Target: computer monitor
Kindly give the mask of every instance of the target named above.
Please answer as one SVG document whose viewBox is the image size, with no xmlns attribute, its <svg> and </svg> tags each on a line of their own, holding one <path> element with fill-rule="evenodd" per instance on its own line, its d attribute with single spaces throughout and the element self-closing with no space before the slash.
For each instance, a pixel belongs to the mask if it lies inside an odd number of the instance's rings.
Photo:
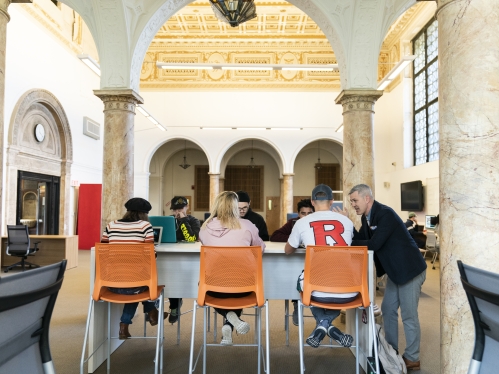
<svg viewBox="0 0 499 374">
<path fill-rule="evenodd" d="M 177 243 L 176 236 L 176 226 L 175 217 L 171 216 L 150 216 L 149 219 L 150 222 L 153 227 L 163 227 L 161 238 L 161 243 Z"/>
<path fill-rule="evenodd" d="M 426 215 L 425 218 L 425 227 L 428 229 L 433 229 L 435 228 L 435 224 L 432 224 L 432 222 L 436 216 L 432 215 Z"/>
</svg>

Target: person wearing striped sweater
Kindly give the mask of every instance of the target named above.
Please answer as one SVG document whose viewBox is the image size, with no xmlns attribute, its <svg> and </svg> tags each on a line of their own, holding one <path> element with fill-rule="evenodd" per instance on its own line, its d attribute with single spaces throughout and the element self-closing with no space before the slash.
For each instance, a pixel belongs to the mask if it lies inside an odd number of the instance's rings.
<svg viewBox="0 0 499 374">
<path fill-rule="evenodd" d="M 123 218 L 109 223 L 104 230 L 101 240 L 102 243 L 119 244 L 153 243 L 154 239 L 153 230 L 148 218 L 148 214 L 152 207 L 147 200 L 140 198 L 131 198 L 125 205 L 127 211 Z M 119 339 L 127 339 L 131 337 L 128 328 L 132 321 L 139 303 L 126 303 L 124 306 L 120 324 Z M 146 302 L 142 302 L 144 311 L 148 316 L 149 321 L 152 326 L 157 325 L 159 316 L 154 300 Z M 146 291 L 148 286 L 133 288 L 109 288 L 110 291 L 120 294 L 137 294 Z M 163 319 L 169 314 L 165 312 Z"/>
</svg>

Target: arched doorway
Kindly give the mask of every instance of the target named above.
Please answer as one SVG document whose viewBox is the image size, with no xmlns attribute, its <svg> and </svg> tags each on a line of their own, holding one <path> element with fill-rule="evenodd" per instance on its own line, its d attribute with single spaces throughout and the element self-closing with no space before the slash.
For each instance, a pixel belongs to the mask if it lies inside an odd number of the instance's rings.
<svg viewBox="0 0 499 374">
<path fill-rule="evenodd" d="M 24 222 L 30 226 L 31 234 L 68 234 L 69 228 L 70 178 L 72 159 L 72 143 L 69 123 L 62 105 L 53 94 L 46 90 L 34 89 L 23 94 L 15 106 L 9 130 L 7 152 L 6 214 L 5 221 L 9 224 L 20 224 Z M 32 202 L 23 200 L 24 196 L 34 198 Z M 33 213 L 36 221 L 33 226 Z"/>
</svg>

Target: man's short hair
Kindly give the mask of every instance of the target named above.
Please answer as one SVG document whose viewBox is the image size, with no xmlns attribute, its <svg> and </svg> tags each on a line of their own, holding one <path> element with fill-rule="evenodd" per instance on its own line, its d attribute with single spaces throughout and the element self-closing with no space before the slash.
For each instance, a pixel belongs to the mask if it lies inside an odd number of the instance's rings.
<svg viewBox="0 0 499 374">
<path fill-rule="evenodd" d="M 303 199 L 299 201 L 297 205 L 297 212 L 300 212 L 301 208 L 311 208 L 315 213 L 315 209 L 313 205 L 312 204 L 310 199 Z"/>
<path fill-rule="evenodd" d="M 408 219 L 418 216 L 413 212 L 409 212 L 408 218 L 410 218 Z"/>
<path fill-rule="evenodd" d="M 371 188 L 368 185 L 364 184 L 358 184 L 352 188 L 348 194 L 349 195 L 353 194 L 355 192 L 362 196 L 369 196 L 372 200 L 373 198 L 373 196 Z"/>
<path fill-rule="evenodd" d="M 245 202 L 250 203 L 250 198 L 247 192 L 240 190 L 241 191 L 237 191 L 236 193 L 238 197 L 238 201 L 241 202 Z"/>
</svg>

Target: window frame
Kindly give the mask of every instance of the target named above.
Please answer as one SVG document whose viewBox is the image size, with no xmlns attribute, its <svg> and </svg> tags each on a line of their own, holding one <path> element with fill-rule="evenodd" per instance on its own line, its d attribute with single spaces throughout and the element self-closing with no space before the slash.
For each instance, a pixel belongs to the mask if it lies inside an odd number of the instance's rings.
<svg viewBox="0 0 499 374">
<path fill-rule="evenodd" d="M 413 62 L 413 67 L 412 71 L 413 75 L 413 162 L 414 166 L 422 165 L 426 163 L 430 162 L 430 147 L 429 140 L 430 136 L 429 131 L 429 114 L 428 110 L 431 106 L 439 101 L 439 93 L 430 101 L 428 101 L 428 69 L 432 64 L 437 63 L 437 70 L 438 68 L 438 45 L 436 55 L 432 60 L 428 61 L 428 36 L 427 32 L 430 26 L 435 22 L 437 22 L 437 39 L 438 37 L 438 19 L 433 18 L 417 33 L 411 41 L 412 45 L 412 51 L 415 56 L 416 52 L 416 42 L 419 37 L 424 34 L 425 35 L 424 42 L 424 50 L 425 64 L 416 74 L 415 69 L 415 62 Z M 426 148 L 426 154 L 425 161 L 418 164 L 416 155 L 417 151 L 416 144 L 416 116 L 423 111 L 425 112 L 426 132 L 425 136 Z M 416 79 L 423 73 L 425 73 L 425 80 L 424 84 L 425 96 L 425 104 L 416 110 L 416 84 L 415 86 Z M 439 151 L 438 156 L 434 161 L 439 160 Z M 439 123 L 436 124 L 439 128 Z"/>
</svg>

